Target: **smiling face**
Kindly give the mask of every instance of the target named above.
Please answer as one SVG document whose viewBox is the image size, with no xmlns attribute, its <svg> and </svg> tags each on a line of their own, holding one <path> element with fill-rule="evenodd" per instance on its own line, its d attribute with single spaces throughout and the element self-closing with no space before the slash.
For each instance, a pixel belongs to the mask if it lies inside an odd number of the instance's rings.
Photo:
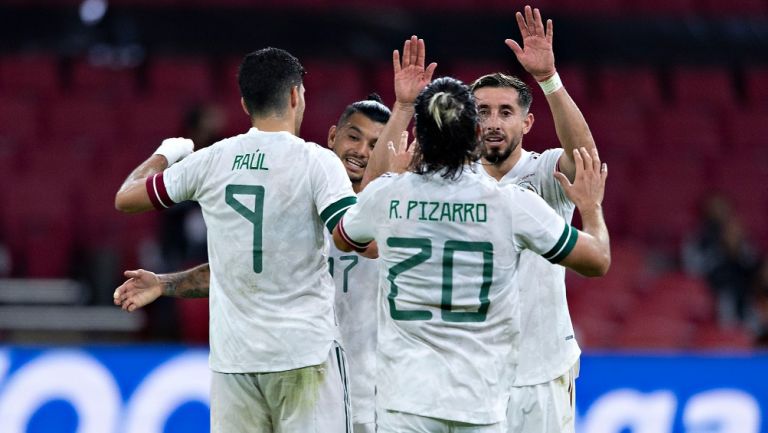
<svg viewBox="0 0 768 433">
<path fill-rule="evenodd" d="M 481 138 L 483 146 L 483 158 L 486 163 L 498 166 L 509 165 L 509 170 L 519 158 L 523 136 L 529 131 L 533 123 L 533 115 L 519 105 L 518 90 L 508 87 L 481 87 L 474 91 L 480 120 L 481 132 Z"/>
<path fill-rule="evenodd" d="M 328 138 L 328 146 L 340 158 L 357 193 L 372 150 L 382 131 L 384 124 L 372 120 L 358 111 L 350 116 L 339 126 L 334 125 L 330 128 Z"/>
</svg>

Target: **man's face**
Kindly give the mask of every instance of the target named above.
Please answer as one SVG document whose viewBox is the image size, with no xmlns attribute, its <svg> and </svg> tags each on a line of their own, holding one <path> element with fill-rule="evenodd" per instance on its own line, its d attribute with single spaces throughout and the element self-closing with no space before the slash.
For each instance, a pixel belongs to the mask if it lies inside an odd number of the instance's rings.
<svg viewBox="0 0 768 433">
<path fill-rule="evenodd" d="M 328 138 L 328 146 L 341 160 L 351 181 L 356 184 L 361 181 L 372 150 L 385 125 L 374 121 L 359 112 L 353 114 L 341 125 L 331 127 Z"/>
<path fill-rule="evenodd" d="M 533 116 L 518 105 L 518 93 L 516 89 L 510 88 L 500 88 L 484 87 L 475 90 L 474 95 L 476 99 L 481 129 L 481 138 L 483 146 L 483 156 L 486 161 L 492 164 L 501 164 L 514 152 L 520 147 L 523 137 L 531 128 L 533 121 Z"/>
</svg>

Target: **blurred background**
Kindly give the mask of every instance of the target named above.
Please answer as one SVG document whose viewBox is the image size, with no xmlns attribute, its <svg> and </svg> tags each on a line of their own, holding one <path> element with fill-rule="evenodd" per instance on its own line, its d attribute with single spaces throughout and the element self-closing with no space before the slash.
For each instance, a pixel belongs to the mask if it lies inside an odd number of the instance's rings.
<svg viewBox="0 0 768 433">
<path fill-rule="evenodd" d="M 163 300 L 131 315 L 110 304 L 114 288 L 123 281 L 122 270 L 140 267 L 160 272 L 177 270 L 207 261 L 204 223 L 196 204 L 183 204 L 165 212 L 127 216 L 113 210 L 114 193 L 132 169 L 150 155 L 164 137 L 192 137 L 198 148 L 246 130 L 250 124 L 240 108 L 235 72 L 244 53 L 274 45 L 296 54 L 306 67 L 306 111 L 301 136 L 325 145 L 328 130 L 346 105 L 377 91 L 389 105 L 393 102 L 391 52 L 414 32 L 427 41 L 427 61 L 438 61 L 437 75 L 451 75 L 468 82 L 493 70 L 518 74 L 532 84 L 502 40 L 520 37 L 513 15 L 527 3 L 509 0 L 393 0 L 385 3 L 345 0 L 1 0 L 0 7 L 0 240 L 0 432 L 110 432 L 100 424 L 90 424 L 77 399 L 29 400 L 26 407 L 7 403 L 31 392 L 20 378 L 36 383 L 49 376 L 21 375 L 36 363 L 55 357 L 56 377 L 88 373 L 98 370 L 116 384 L 114 419 L 121 419 L 153 372 L 170 362 L 193 362 L 198 376 L 207 374 L 200 356 L 206 352 L 208 317 L 206 300 Z M 578 403 L 583 431 L 595 432 L 767 432 L 768 384 L 752 377 L 768 366 L 763 350 L 768 344 L 768 114 L 768 0 L 531 0 L 554 23 L 556 64 L 565 86 L 586 117 L 610 173 L 604 207 L 612 238 L 613 265 L 607 277 L 589 280 L 568 274 L 568 299 L 579 342 L 585 353 Z M 205 380 L 190 398 L 201 407 L 169 403 L 169 415 L 150 427 L 128 424 L 127 431 L 196 431 L 207 426 Z M 546 100 L 534 84 L 534 128 L 523 140 L 528 151 L 559 147 Z M 79 383 L 63 382 L 55 388 L 65 395 L 82 389 Z M 141 362 L 124 362 L 123 354 Z M 78 370 L 91 362 L 95 370 Z"/>
</svg>

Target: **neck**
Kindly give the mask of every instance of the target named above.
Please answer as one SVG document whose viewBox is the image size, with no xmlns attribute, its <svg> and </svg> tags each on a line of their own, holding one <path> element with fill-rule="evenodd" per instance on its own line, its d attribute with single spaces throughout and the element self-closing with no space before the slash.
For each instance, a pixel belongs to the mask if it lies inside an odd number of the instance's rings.
<svg viewBox="0 0 768 433">
<path fill-rule="evenodd" d="M 361 190 L 362 179 L 358 181 L 352 181 L 352 185 L 353 191 L 357 194 L 359 194 Z"/>
<path fill-rule="evenodd" d="M 297 135 L 297 133 L 294 119 L 290 116 L 280 116 L 273 115 L 265 117 L 255 117 L 251 119 L 252 126 L 255 127 L 261 131 L 270 132 L 288 132 L 294 135 Z"/>
</svg>

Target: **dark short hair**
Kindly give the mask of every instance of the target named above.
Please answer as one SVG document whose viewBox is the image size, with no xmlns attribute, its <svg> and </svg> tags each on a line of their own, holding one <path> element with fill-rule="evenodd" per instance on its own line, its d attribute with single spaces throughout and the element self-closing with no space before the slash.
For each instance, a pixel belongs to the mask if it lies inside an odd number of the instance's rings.
<svg viewBox="0 0 768 433">
<path fill-rule="evenodd" d="M 375 93 L 371 93 L 366 100 L 357 101 L 347 106 L 341 115 L 337 124 L 338 127 L 345 123 L 349 117 L 356 113 L 362 114 L 371 120 L 375 122 L 384 124 L 388 122 L 391 112 L 388 107 L 385 106 L 380 96 Z"/>
<path fill-rule="evenodd" d="M 517 77 L 497 72 L 485 75 L 475 80 L 471 85 L 471 90 L 473 93 L 480 88 L 511 88 L 517 90 L 518 94 L 518 105 L 527 112 L 530 108 L 532 101 L 532 93 L 530 88 L 527 84 Z"/>
<path fill-rule="evenodd" d="M 238 84 L 247 109 L 251 116 L 259 116 L 274 113 L 282 114 L 287 107 L 287 95 L 292 87 L 301 85 L 305 71 L 298 59 L 286 51 L 278 48 L 269 47 L 252 52 L 245 56 L 239 67 L 238 76 Z"/>
<path fill-rule="evenodd" d="M 467 86 L 460 81 L 450 77 L 443 77 L 434 81 L 424 89 L 416 99 L 415 115 L 416 123 L 416 135 L 419 143 L 411 167 L 413 171 L 419 174 L 425 174 L 442 171 L 441 176 L 447 179 L 457 179 L 468 162 L 477 160 L 479 156 L 479 143 L 477 135 L 478 117 L 475 99 Z"/>
</svg>

